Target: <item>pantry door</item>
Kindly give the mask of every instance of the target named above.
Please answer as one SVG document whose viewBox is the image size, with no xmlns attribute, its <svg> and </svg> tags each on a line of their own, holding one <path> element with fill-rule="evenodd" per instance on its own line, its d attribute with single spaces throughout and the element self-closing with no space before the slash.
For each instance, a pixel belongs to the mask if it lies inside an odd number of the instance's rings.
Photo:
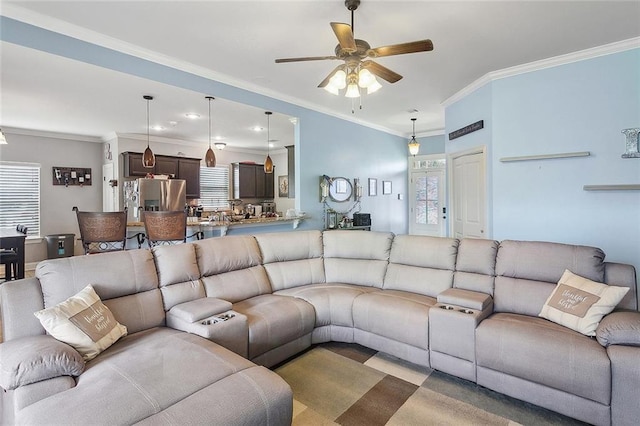
<svg viewBox="0 0 640 426">
<path fill-rule="evenodd" d="M 451 212 L 453 219 L 452 224 L 453 230 L 452 234 L 454 238 L 489 238 L 486 222 L 486 204 L 485 153 L 483 148 L 480 152 L 476 151 L 467 153 L 451 154 L 450 159 L 452 176 L 451 183 Z"/>
</svg>

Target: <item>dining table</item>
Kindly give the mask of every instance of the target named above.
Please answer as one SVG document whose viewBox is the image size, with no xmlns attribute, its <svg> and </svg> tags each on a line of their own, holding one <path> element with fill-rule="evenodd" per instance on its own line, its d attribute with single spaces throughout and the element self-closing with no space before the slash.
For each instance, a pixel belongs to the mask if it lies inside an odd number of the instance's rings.
<svg viewBox="0 0 640 426">
<path fill-rule="evenodd" d="M 26 234 L 17 231 L 16 229 L 0 228 L 0 249 L 10 249 L 15 251 L 18 257 L 16 274 L 15 279 L 23 279 L 25 276 L 25 244 Z"/>
</svg>

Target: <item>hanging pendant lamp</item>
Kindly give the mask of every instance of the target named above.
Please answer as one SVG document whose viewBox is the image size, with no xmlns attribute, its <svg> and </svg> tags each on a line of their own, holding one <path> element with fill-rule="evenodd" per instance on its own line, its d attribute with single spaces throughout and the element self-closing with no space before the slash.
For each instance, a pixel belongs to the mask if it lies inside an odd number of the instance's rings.
<svg viewBox="0 0 640 426">
<path fill-rule="evenodd" d="M 268 154 L 265 161 L 264 166 L 264 172 L 267 174 L 272 174 L 274 169 L 273 162 L 269 154 L 270 154 L 269 146 L 270 140 L 270 115 L 273 113 L 269 111 L 264 112 L 267 116 L 267 123 L 268 121 L 267 130 L 267 142 Z"/>
<path fill-rule="evenodd" d="M 205 162 L 207 167 L 216 167 L 216 157 L 214 152 L 211 147 L 211 101 L 216 98 L 210 96 L 204 97 L 208 100 L 209 116 L 209 147 L 205 155 Z"/>
<path fill-rule="evenodd" d="M 411 119 L 413 123 L 413 132 L 412 137 L 408 144 L 409 151 L 411 155 L 415 156 L 419 153 L 420 145 L 416 139 L 415 136 L 415 124 L 416 118 L 411 118 Z"/>
<path fill-rule="evenodd" d="M 149 145 L 150 135 L 150 121 L 149 104 L 153 97 L 149 95 L 144 95 L 143 97 L 147 102 L 147 147 L 144 152 L 142 161 L 144 168 L 155 168 L 155 156 L 151 149 Z"/>
</svg>

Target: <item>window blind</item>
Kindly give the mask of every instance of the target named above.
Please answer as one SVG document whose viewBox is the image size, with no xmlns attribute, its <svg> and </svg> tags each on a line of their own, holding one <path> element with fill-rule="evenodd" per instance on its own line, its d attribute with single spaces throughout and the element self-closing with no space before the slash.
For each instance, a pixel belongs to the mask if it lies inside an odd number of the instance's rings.
<svg viewBox="0 0 640 426">
<path fill-rule="evenodd" d="M 200 174 L 200 203 L 204 208 L 215 209 L 213 208 L 225 209 L 229 208 L 228 200 L 229 198 L 229 166 L 218 166 L 216 167 L 201 167 Z"/>
<path fill-rule="evenodd" d="M 31 163 L 14 163 L 0 162 L 0 228 L 14 228 L 19 224 L 28 227 L 28 237 L 40 237 L 40 165 Z"/>
</svg>

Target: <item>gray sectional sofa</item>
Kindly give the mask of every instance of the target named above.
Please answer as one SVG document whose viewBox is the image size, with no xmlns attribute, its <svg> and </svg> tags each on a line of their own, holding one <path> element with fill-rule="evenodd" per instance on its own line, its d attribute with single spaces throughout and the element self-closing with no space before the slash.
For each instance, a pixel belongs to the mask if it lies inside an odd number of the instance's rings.
<svg viewBox="0 0 640 426">
<path fill-rule="evenodd" d="M 133 424 L 290 424 L 292 413 L 292 394 L 287 384 L 268 368 L 317 343 L 332 341 L 353 342 L 478 383 L 483 386 L 593 424 L 634 425 L 640 416 L 637 391 L 640 386 L 640 330 L 635 271 L 633 266 L 606 262 L 601 249 L 544 242 L 503 241 L 439 238 L 352 231 L 299 231 L 295 232 L 214 238 L 181 245 L 45 261 L 38 265 L 35 278 L 6 283 L 0 286 L 4 343 L 0 344 L 0 384 L 6 389 L 3 393 L 3 421 L 24 424 Z M 90 283 L 118 321 L 128 327 L 128 335 L 89 362 L 82 373 L 66 367 L 65 360 L 45 355 L 60 343 L 47 335 L 33 313 L 62 301 L 84 288 Z M 594 281 L 631 288 L 615 310 L 600 323 L 596 340 L 537 316 L 565 269 Z M 43 354 L 41 365 L 21 365 L 16 361 L 32 352 Z M 214 322 L 224 313 L 233 315 L 225 321 Z"/>
</svg>

